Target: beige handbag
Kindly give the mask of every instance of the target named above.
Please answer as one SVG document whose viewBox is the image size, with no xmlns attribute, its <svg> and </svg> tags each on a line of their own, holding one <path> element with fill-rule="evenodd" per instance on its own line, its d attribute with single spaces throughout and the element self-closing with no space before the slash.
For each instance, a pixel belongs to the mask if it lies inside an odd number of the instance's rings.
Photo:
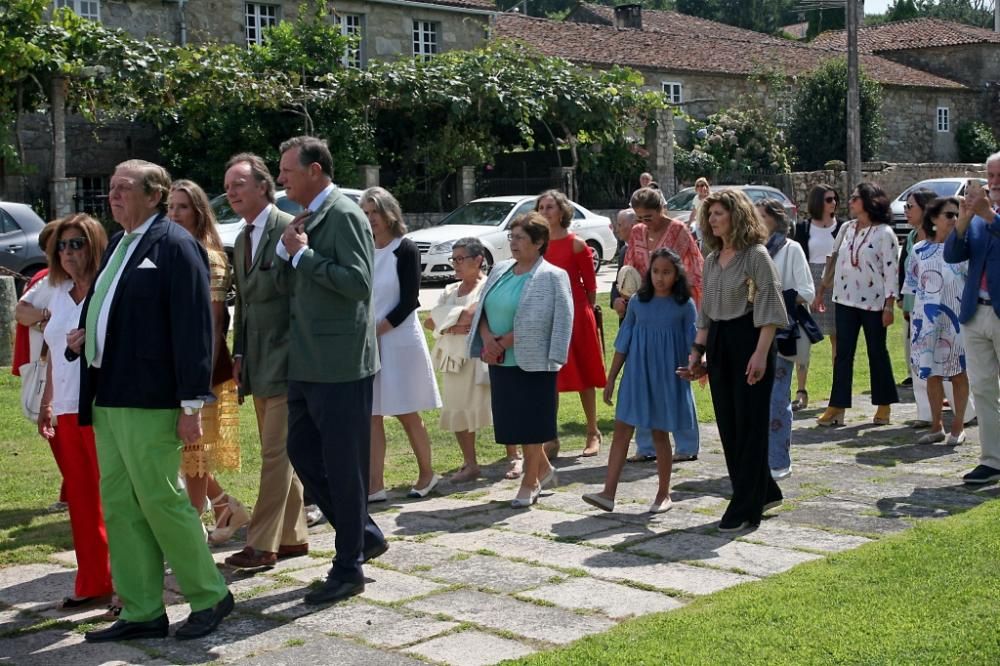
<svg viewBox="0 0 1000 666">
<path fill-rule="evenodd" d="M 831 254 L 827 257 L 820 283 L 824 290 L 829 290 L 833 288 L 835 276 L 837 259 L 845 236 L 847 227 L 855 223 L 853 220 L 842 225 L 837 237 Z"/>
<path fill-rule="evenodd" d="M 48 346 L 43 342 L 39 359 L 20 366 L 19 370 L 22 382 L 21 397 L 22 410 L 25 416 L 33 423 L 38 423 L 41 401 L 46 386 L 47 376 Z"/>
</svg>

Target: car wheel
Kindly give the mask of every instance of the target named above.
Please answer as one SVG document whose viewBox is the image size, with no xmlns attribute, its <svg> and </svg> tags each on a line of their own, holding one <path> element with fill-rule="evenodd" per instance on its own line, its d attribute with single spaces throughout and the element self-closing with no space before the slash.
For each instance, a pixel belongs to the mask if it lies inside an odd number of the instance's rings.
<svg viewBox="0 0 1000 666">
<path fill-rule="evenodd" d="M 602 249 L 599 243 L 589 239 L 586 243 L 593 251 L 593 261 L 595 274 L 599 272 L 602 261 Z"/>
<path fill-rule="evenodd" d="M 488 250 L 484 250 L 484 263 L 483 270 L 487 275 L 491 272 L 494 265 L 494 260 L 491 254 Z"/>
</svg>

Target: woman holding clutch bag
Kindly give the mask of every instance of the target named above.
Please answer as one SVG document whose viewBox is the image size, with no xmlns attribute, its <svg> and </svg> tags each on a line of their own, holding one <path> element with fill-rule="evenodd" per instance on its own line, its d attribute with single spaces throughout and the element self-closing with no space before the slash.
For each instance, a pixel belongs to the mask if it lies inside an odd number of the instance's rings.
<svg viewBox="0 0 1000 666">
<path fill-rule="evenodd" d="M 523 445 L 524 467 L 520 489 L 511 504 L 515 508 L 527 508 L 536 502 L 543 486 L 556 480 L 555 471 L 544 454 L 543 444 L 554 439 L 557 431 L 557 375 L 568 356 L 574 313 L 570 285 L 566 272 L 546 262 L 543 257 L 549 241 L 549 226 L 541 214 L 533 212 L 518 217 L 510 224 L 508 235 L 513 259 L 497 264 L 489 275 L 472 322 L 469 343 L 469 358 L 482 358 L 489 366 L 495 438 L 502 445 Z"/>
</svg>

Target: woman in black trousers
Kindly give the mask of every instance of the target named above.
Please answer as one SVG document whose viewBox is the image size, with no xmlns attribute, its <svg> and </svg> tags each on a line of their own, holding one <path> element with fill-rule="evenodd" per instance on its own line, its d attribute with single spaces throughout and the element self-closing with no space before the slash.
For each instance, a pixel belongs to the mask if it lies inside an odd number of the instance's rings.
<svg viewBox="0 0 1000 666">
<path fill-rule="evenodd" d="M 836 309 L 837 348 L 833 372 L 833 386 L 828 408 L 817 420 L 819 426 L 843 425 L 846 408 L 851 407 L 854 360 L 859 333 L 864 331 L 869 362 L 872 403 L 877 406 L 873 421 L 877 425 L 889 425 L 891 404 L 899 401 L 886 342 L 886 330 L 893 322 L 893 310 L 898 293 L 898 242 L 891 225 L 891 212 L 888 198 L 878 185 L 862 182 L 856 187 L 849 200 L 849 209 L 855 219 L 845 224 L 840 233 L 840 248 L 836 259 L 832 298 Z"/>
<path fill-rule="evenodd" d="M 781 504 L 782 494 L 771 476 L 768 461 L 768 438 L 770 399 L 774 376 L 774 336 L 777 328 L 788 326 L 778 272 L 764 245 L 768 232 L 750 200 L 740 191 L 723 190 L 709 195 L 699 210 L 699 223 L 704 247 L 711 251 L 704 263 L 702 305 L 688 367 L 678 369 L 679 376 L 692 379 L 708 374 L 715 413 L 733 491 L 731 500 L 719 525 L 719 532 L 735 531 L 758 525 L 764 511 Z"/>
</svg>

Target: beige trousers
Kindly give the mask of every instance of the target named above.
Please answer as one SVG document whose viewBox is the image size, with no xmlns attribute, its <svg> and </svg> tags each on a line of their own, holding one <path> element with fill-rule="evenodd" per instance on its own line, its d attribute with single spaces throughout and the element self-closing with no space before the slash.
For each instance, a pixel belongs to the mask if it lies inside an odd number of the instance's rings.
<svg viewBox="0 0 1000 666">
<path fill-rule="evenodd" d="M 298 545 L 307 543 L 308 535 L 303 509 L 303 487 L 296 475 L 288 458 L 286 446 L 288 413 L 287 396 L 283 394 L 278 396 L 263 398 L 254 397 L 254 404 L 261 443 L 261 464 L 259 493 L 248 531 L 248 545 L 259 551 L 277 552 L 279 545 Z"/>
<path fill-rule="evenodd" d="M 972 319 L 962 325 L 962 333 L 965 343 L 968 372 L 971 392 L 977 404 L 982 464 L 1000 470 L 1000 378 L 1000 320 L 991 306 L 980 305 Z"/>
</svg>

